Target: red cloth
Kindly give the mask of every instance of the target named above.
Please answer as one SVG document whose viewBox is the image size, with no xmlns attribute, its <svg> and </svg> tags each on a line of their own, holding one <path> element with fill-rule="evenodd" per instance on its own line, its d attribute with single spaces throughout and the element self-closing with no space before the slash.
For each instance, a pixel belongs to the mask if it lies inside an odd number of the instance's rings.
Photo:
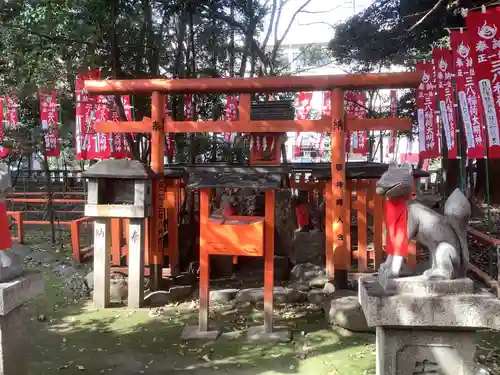
<svg viewBox="0 0 500 375">
<path fill-rule="evenodd" d="M 236 214 L 236 209 L 230 204 L 228 204 L 224 207 L 223 212 L 223 218 L 227 218 L 226 219 L 232 216 L 235 216 Z"/>
<path fill-rule="evenodd" d="M 387 241 L 385 251 L 389 254 L 396 256 L 408 256 L 408 245 L 407 222 L 407 210 L 406 201 L 410 198 L 399 198 L 397 199 L 386 200 L 385 205 L 385 217 L 387 229 Z"/>
<path fill-rule="evenodd" d="M 309 225 L 308 214 L 308 209 L 306 204 L 301 204 L 297 205 L 295 210 L 296 212 L 297 224 L 298 228 L 302 228 L 308 225 Z"/>
<path fill-rule="evenodd" d="M 12 241 L 10 232 L 6 206 L 6 202 L 0 202 L 0 250 L 6 250 L 12 247 Z"/>
</svg>

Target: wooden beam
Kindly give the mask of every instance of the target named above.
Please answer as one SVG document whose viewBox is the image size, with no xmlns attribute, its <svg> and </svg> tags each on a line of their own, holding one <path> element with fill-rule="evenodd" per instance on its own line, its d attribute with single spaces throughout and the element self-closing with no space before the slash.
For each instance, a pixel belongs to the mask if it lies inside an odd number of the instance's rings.
<svg viewBox="0 0 500 375">
<path fill-rule="evenodd" d="M 410 131 L 412 127 L 412 118 L 380 118 L 360 119 L 348 118 L 347 121 L 347 125 L 346 127 L 348 131 L 380 130 L 395 131 Z"/>
<path fill-rule="evenodd" d="M 234 93 L 258 93 L 314 91 L 328 91 L 334 88 L 340 88 L 346 90 L 366 89 L 415 88 L 420 84 L 422 76 L 421 72 L 406 72 L 402 73 L 354 74 L 305 76 L 294 76 L 243 78 L 223 78 L 219 79 L 209 78 L 187 79 L 145 79 L 123 80 L 85 80 L 85 87 L 89 94 L 107 95 L 116 94 L 148 94 L 157 91 L 173 94 Z"/>
<path fill-rule="evenodd" d="M 95 129 L 97 132 L 108 133 L 113 132 L 117 133 L 121 132 L 126 133 L 148 133 L 152 132 L 152 122 L 150 118 L 145 118 L 141 121 L 114 121 L 100 122 L 95 124 Z"/>
<path fill-rule="evenodd" d="M 273 133 L 298 132 L 331 132 L 331 117 L 327 117 L 317 120 L 275 120 L 243 121 L 171 121 L 165 123 L 165 132 L 174 133 L 188 133 L 197 132 L 201 133 L 216 132 Z M 347 119 L 346 128 L 349 131 L 378 130 L 406 131 L 411 130 L 412 120 L 404 118 L 386 118 L 384 119 Z"/>
</svg>

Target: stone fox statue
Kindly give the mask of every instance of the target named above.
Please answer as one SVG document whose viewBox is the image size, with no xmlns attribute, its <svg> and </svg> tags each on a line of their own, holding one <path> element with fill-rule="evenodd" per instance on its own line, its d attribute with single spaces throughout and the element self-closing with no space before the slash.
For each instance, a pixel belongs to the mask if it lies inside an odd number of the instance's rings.
<svg viewBox="0 0 500 375">
<path fill-rule="evenodd" d="M 399 165 L 392 163 L 376 184 L 376 194 L 386 197 L 386 217 L 388 233 L 386 250 L 388 254 L 387 260 L 380 266 L 380 274 L 390 278 L 394 278 L 399 276 L 404 256 L 408 254 L 403 249 L 408 246 L 408 241 L 415 240 L 429 250 L 432 262 L 432 267 L 423 273 L 425 277 L 435 279 L 451 279 L 465 277 L 469 261 L 469 253 L 467 243 L 467 227 L 471 212 L 471 207 L 468 200 L 458 188 L 449 197 L 445 203 L 444 210 L 444 216 L 423 205 L 415 200 L 411 199 L 412 189 L 414 183 L 412 166 L 408 164 Z M 395 237 L 401 241 L 394 246 Z M 395 224 L 399 219 L 400 225 Z"/>
</svg>

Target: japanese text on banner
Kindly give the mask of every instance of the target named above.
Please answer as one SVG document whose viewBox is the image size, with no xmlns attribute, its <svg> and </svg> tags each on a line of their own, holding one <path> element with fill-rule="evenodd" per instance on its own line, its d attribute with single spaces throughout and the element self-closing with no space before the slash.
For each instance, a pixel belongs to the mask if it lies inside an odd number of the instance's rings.
<svg viewBox="0 0 500 375">
<path fill-rule="evenodd" d="M 500 7 L 488 9 L 486 12 L 470 12 L 466 18 L 466 23 L 471 44 L 470 54 L 473 60 L 476 78 L 479 88 L 479 92 L 486 122 L 488 137 L 488 158 L 500 158 L 500 132 L 499 128 L 500 110 L 500 34 L 497 27 L 500 26 Z"/>
<path fill-rule="evenodd" d="M 227 121 L 236 121 L 237 117 L 238 99 L 237 97 L 233 96 L 228 96 L 226 100 L 226 104 L 223 115 L 223 119 Z M 224 133 L 223 138 L 224 136 L 224 141 L 230 143 L 230 144 L 234 143 L 236 133 L 232 132 L 230 133 Z"/>
<path fill-rule="evenodd" d="M 110 140 L 111 156 L 118 159 L 126 158 L 130 156 L 130 148 L 124 133 L 113 133 L 109 135 L 111 138 Z M 129 95 L 121 96 L 121 100 L 127 121 L 132 121 L 132 111 L 131 100 Z M 120 121 L 120 116 L 117 108 L 114 102 L 114 97 L 110 96 L 107 100 L 111 102 L 111 121 Z"/>
<path fill-rule="evenodd" d="M 322 117 L 330 117 L 331 115 L 331 92 L 326 90 L 323 94 Z M 319 157 L 323 157 L 325 153 L 325 146 L 324 142 L 325 138 L 325 133 L 321 133 L 319 143 Z M 349 148 L 347 143 L 347 147 L 346 150 L 350 149 Z"/>
<path fill-rule="evenodd" d="M 296 114 L 296 120 L 307 120 L 309 116 L 311 109 L 311 105 L 313 94 L 312 92 L 299 92 L 297 97 Z M 295 142 L 295 157 L 299 157 L 301 153 L 302 144 L 302 140 L 300 136 L 300 132 L 297 132 Z"/>
<path fill-rule="evenodd" d="M 78 74 L 75 86 L 76 92 L 76 115 L 75 128 L 76 160 L 89 160 L 94 158 L 95 154 L 96 135 L 94 130 L 95 120 L 95 112 L 96 98 L 88 95 L 88 94 L 84 89 L 84 81 L 90 79 L 99 79 L 100 73 L 98 68 L 87 72 Z"/>
<path fill-rule="evenodd" d="M 0 99 L 0 158 L 6 157 L 8 154 L 8 148 L 4 147 L 2 143 L 3 143 L 5 135 L 4 128 L 5 130 L 5 111 L 4 100 L 1 96 Z"/>
<path fill-rule="evenodd" d="M 436 106 L 435 103 L 433 77 L 433 64 L 430 62 L 421 62 L 416 65 L 417 71 L 422 72 L 423 76 L 422 81 L 417 91 L 417 115 L 419 131 L 419 142 L 420 158 L 435 158 L 440 156 L 439 147 L 438 128 L 435 113 Z"/>
<path fill-rule="evenodd" d="M 433 58 L 436 75 L 437 96 L 439 105 L 439 109 L 446 139 L 446 144 L 448 152 L 448 158 L 455 159 L 458 157 L 458 146 L 456 140 L 456 118 L 454 108 L 455 101 L 452 80 L 452 75 L 451 70 L 453 65 L 451 52 L 449 49 L 441 48 L 435 48 L 433 51 Z"/>
<path fill-rule="evenodd" d="M 464 132 L 467 145 L 467 158 L 484 158 L 485 154 L 485 140 L 483 134 L 482 105 L 480 105 L 480 100 L 478 87 L 476 79 L 476 73 L 473 67 L 473 59 L 471 55 L 471 47 L 468 34 L 457 30 L 452 30 L 450 36 L 450 40 L 451 44 L 458 101 L 461 116 L 464 126 Z"/>
<path fill-rule="evenodd" d="M 390 93 L 390 117 L 392 118 L 396 118 L 397 116 L 397 91 L 395 90 L 391 90 Z M 388 149 L 388 153 L 392 154 L 395 152 L 396 138 L 397 134 L 396 131 L 391 131 L 390 133 Z"/>
<path fill-rule="evenodd" d="M 355 118 L 365 118 L 367 113 L 366 106 L 366 92 L 347 92 L 346 95 L 347 106 L 346 107 L 346 113 L 348 117 Z M 366 157 L 369 147 L 369 135 L 368 131 L 355 131 L 350 133 L 350 144 L 352 147 L 352 152 L 355 153 L 361 154 Z"/>
<path fill-rule="evenodd" d="M 40 117 L 41 125 L 45 138 L 45 151 L 47 156 L 60 156 L 59 124 L 59 107 L 57 101 L 57 95 L 56 91 L 51 91 L 50 93 L 44 92 L 40 92 Z"/>
</svg>

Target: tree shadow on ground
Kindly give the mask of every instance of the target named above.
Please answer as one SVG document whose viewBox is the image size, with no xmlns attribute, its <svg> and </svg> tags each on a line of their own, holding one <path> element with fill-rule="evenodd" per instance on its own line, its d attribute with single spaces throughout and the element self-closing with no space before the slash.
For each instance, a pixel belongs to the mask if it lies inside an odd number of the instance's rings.
<svg viewBox="0 0 500 375">
<path fill-rule="evenodd" d="M 293 341 L 279 344 L 251 344 L 247 342 L 244 330 L 248 327 L 262 324 L 262 309 L 252 305 L 246 305 L 236 309 L 226 306 L 214 307 L 211 311 L 211 321 L 221 328 L 222 336 L 215 342 L 184 342 L 179 338 L 184 325 L 197 324 L 197 306 L 192 302 L 168 306 L 161 309 L 141 309 L 129 312 L 126 308 L 114 308 L 98 311 L 90 307 L 88 303 L 80 303 L 60 308 L 60 287 L 51 275 L 46 275 L 46 294 L 25 306 L 33 318 L 30 322 L 29 331 L 32 350 L 32 373 L 37 375 L 52 374 L 56 371 L 67 374 L 79 374 L 83 371 L 94 374 L 101 373 L 128 375 L 135 374 L 161 374 L 182 373 L 199 375 L 210 374 L 220 371 L 238 374 L 337 374 L 348 373 L 357 375 L 374 373 L 374 335 L 344 335 L 334 331 L 325 323 L 322 311 L 305 305 L 301 307 L 281 306 L 275 310 L 276 325 L 286 326 L 293 330 Z"/>
</svg>

